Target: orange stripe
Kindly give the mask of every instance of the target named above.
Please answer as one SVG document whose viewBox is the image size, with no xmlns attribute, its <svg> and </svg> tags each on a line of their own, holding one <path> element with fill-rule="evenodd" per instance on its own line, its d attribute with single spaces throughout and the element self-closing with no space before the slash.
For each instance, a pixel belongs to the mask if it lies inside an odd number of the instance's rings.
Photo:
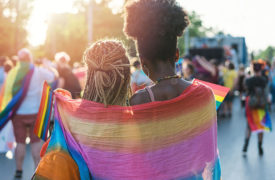
<svg viewBox="0 0 275 180">
<path fill-rule="evenodd" d="M 43 124 L 42 119 L 42 118 L 46 102 L 45 102 L 47 90 L 47 85 L 45 82 L 43 85 L 43 90 L 42 97 L 39 109 L 38 115 L 36 121 L 35 127 L 34 129 L 34 133 L 39 137 L 41 136 L 38 134 L 40 125 L 42 122 Z"/>
<path fill-rule="evenodd" d="M 43 123 L 40 124 L 39 130 L 38 135 L 39 133 L 39 137 L 42 137 L 43 127 L 45 121 L 46 115 L 45 117 L 46 113 L 48 107 L 49 99 L 48 100 L 49 96 L 50 88 L 51 87 L 47 86 L 46 95 L 45 106 L 44 111 L 42 117 L 43 119 Z"/>
<path fill-rule="evenodd" d="M 215 89 L 213 89 L 213 93 L 216 95 L 220 96 L 225 97 L 227 93 L 227 91 L 222 91 Z"/>
<path fill-rule="evenodd" d="M 0 96 L 0 110 L 2 110 L 2 103 L 4 94 L 5 88 L 6 83 L 4 83 L 1 89 Z"/>
<path fill-rule="evenodd" d="M 88 122 L 99 122 L 103 123 L 106 122 L 110 123 L 118 120 L 121 122 L 125 122 L 129 123 L 139 121 L 150 121 L 154 118 L 154 121 L 158 121 L 164 118 L 176 117 L 178 115 L 191 112 L 197 109 L 202 108 L 210 103 L 215 108 L 215 99 L 210 89 L 204 86 L 200 85 L 199 87 L 192 88 L 190 92 L 185 92 L 176 100 L 172 100 L 161 102 L 156 102 L 130 107 L 113 106 L 109 108 L 104 108 L 104 105 L 101 104 L 83 100 L 73 100 L 65 98 L 61 95 L 57 94 L 58 105 L 67 111 L 70 115 L 81 119 Z M 166 112 L 164 113 L 152 113 L 152 110 L 156 110 L 160 112 Z M 107 118 L 106 114 L 110 115 Z M 122 110 L 125 113 L 121 113 Z"/>
</svg>

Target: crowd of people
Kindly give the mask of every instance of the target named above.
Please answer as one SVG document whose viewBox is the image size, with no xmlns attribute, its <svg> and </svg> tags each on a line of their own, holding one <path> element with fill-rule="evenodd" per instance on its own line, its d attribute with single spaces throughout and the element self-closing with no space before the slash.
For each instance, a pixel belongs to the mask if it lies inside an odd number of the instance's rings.
<svg viewBox="0 0 275 180">
<path fill-rule="evenodd" d="M 63 88 L 71 92 L 74 98 L 79 98 L 81 93 L 81 89 L 79 81 L 69 65 L 70 58 L 67 53 L 61 52 L 56 54 L 54 63 L 48 60 L 40 61 L 34 61 L 32 54 L 28 49 L 24 48 L 18 51 L 18 55 L 12 57 L 13 61 L 6 57 L 0 57 L 1 66 L 0 69 L 1 73 L 0 78 L 1 76 L 2 96 L 2 113 L 2 117 L 5 106 L 3 102 L 8 95 L 7 91 L 11 90 L 14 96 L 23 87 L 18 87 L 15 90 L 15 84 L 19 85 L 24 81 L 25 81 L 28 74 L 28 66 L 33 65 L 34 66 L 29 83 L 23 82 L 28 85 L 26 93 L 18 100 L 16 112 L 11 118 L 13 126 L 10 130 L 14 129 L 14 135 L 16 143 L 15 153 L 16 165 L 16 170 L 15 177 L 22 177 L 22 168 L 24 157 L 26 153 L 26 139 L 28 135 L 30 141 L 32 154 L 35 166 L 37 166 L 40 160 L 40 152 L 42 145 L 40 140 L 33 132 L 35 123 L 41 100 L 42 88 L 44 81 L 50 83 L 53 89 L 59 88 Z M 1 138 L 9 139 L 10 134 L 6 129 L 5 133 L 1 134 Z M 8 142 L 5 149 L 5 145 L 1 151 L 12 149 L 14 146 L 8 146 Z M 12 89 L 7 89 L 9 85 Z"/>
<path fill-rule="evenodd" d="M 132 59 L 127 55 L 124 45 L 120 41 L 114 40 L 97 41 L 83 52 L 84 67 L 77 63 L 72 68 L 70 64 L 70 56 L 64 52 L 56 53 L 54 62 L 45 58 L 35 61 L 30 51 L 26 48 L 19 50 L 17 56 L 0 58 L 0 83 L 2 87 L 1 99 L 0 132 L 8 121 L 12 120 L 16 145 L 15 151 L 16 167 L 15 178 L 22 178 L 23 160 L 26 153 L 26 137 L 30 137 L 31 151 L 36 169 L 33 180 L 48 179 L 110 179 L 166 179 L 205 178 L 220 179 L 220 172 L 216 138 L 216 114 L 215 99 L 211 90 L 204 85 L 192 83 L 195 78 L 212 83 L 228 87 L 230 91 L 218 113 L 219 117 L 232 117 L 232 103 L 235 96 L 239 95 L 241 102 L 246 109 L 246 114 L 248 121 L 243 152 L 247 151 L 250 135 L 255 130 L 251 125 L 248 112 L 258 109 L 263 109 L 267 112 L 266 106 L 275 102 L 275 60 L 271 66 L 263 61 L 255 61 L 247 68 L 240 64 L 236 70 L 233 60 L 208 59 L 198 55 L 193 57 L 187 56 L 181 59 L 180 67 L 175 72 L 176 62 L 180 59 L 177 47 L 177 39 L 189 23 L 187 14 L 174 0 L 166 1 L 140 0 L 128 4 L 126 10 L 124 31 L 127 36 L 135 41 L 139 56 Z M 48 82 L 53 90 L 60 88 L 67 90 L 71 95 L 70 99 L 63 90 L 57 91 L 57 98 L 54 109 L 54 128 L 46 143 L 42 146 L 42 142 L 33 132 L 39 110 L 44 81 Z M 263 132 L 258 133 L 259 154 L 263 156 Z M 186 152 L 190 152 L 195 159 L 190 159 Z M 162 118 L 166 118 L 170 121 L 165 124 Z M 67 110 L 62 110 L 67 102 Z M 175 149 L 174 144 L 180 144 Z M 111 122 L 104 122 L 107 118 Z M 158 150 L 157 156 L 153 153 Z M 175 167 L 173 161 L 177 162 Z"/>
<path fill-rule="evenodd" d="M 202 57 L 197 56 L 192 58 L 188 57 L 184 59 L 182 64 L 183 70 L 182 70 L 184 79 L 189 80 L 196 78 L 224 86 L 230 88 L 230 90 L 225 99 L 223 104 L 218 112 L 220 118 L 228 117 L 231 118 L 232 114 L 232 104 L 234 97 L 239 98 L 241 105 L 245 110 L 245 115 L 248 121 L 245 136 L 245 140 L 243 149 L 244 155 L 246 154 L 248 147 L 250 137 L 252 131 L 258 131 L 258 150 L 260 155 L 263 155 L 263 134 L 264 130 L 271 131 L 271 123 L 269 114 L 272 110 L 272 106 L 274 106 L 275 95 L 274 90 L 274 78 L 275 58 L 272 62 L 272 66 L 268 61 L 258 60 L 253 60 L 249 66 L 245 68 L 243 65 L 239 65 L 239 69 L 235 69 L 234 63 L 230 60 L 223 62 L 218 65 L 210 61 L 207 61 Z M 253 109 L 262 109 L 262 116 Z M 266 124 L 260 121 L 268 121 Z"/>
</svg>

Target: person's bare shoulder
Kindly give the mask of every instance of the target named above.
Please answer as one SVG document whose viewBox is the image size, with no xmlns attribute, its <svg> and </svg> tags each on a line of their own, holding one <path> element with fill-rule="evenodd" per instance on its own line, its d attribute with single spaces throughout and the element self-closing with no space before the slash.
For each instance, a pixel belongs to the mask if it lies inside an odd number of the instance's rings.
<svg viewBox="0 0 275 180">
<path fill-rule="evenodd" d="M 130 100 L 130 105 L 132 105 L 130 106 L 143 104 L 151 102 L 148 94 L 146 90 L 144 89 L 142 90 L 141 90 L 136 93 L 132 96 Z"/>
</svg>

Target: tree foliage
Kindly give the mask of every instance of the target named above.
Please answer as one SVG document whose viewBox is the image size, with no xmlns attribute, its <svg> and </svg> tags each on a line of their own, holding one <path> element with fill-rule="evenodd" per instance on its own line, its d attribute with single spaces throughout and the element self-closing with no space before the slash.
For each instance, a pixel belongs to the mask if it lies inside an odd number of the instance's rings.
<svg viewBox="0 0 275 180">
<path fill-rule="evenodd" d="M 271 61 L 274 56 L 275 58 L 275 47 L 269 46 L 264 50 L 260 51 L 256 56 L 256 59 L 262 59 L 267 61 Z"/>
<path fill-rule="evenodd" d="M 18 49 L 19 49 L 27 45 L 27 34 L 26 27 L 32 8 L 31 9 L 32 1 L 33 0 L 0 0 L 0 55 L 12 55 L 16 53 Z"/>
<path fill-rule="evenodd" d="M 189 15 L 190 25 L 188 27 L 189 34 L 189 38 L 198 37 L 204 37 L 208 35 L 206 34 L 213 32 L 213 30 L 210 26 L 210 28 L 208 28 L 204 26 L 200 16 L 195 12 L 193 10 Z M 185 46 L 184 33 L 178 40 L 178 47 L 180 51 L 180 55 L 183 56 L 184 54 Z"/>
<path fill-rule="evenodd" d="M 71 57 L 73 61 L 80 61 L 82 57 L 83 52 L 88 45 L 92 43 L 92 42 L 88 42 L 88 32 L 88 23 L 88 6 L 87 2 L 80 0 L 76 1 L 76 6 L 79 11 L 75 14 L 72 13 L 58 14 L 53 15 L 49 22 L 48 30 L 47 35 L 46 42 L 44 47 L 46 52 L 47 57 L 53 58 L 54 54 L 59 51 L 66 51 Z M 93 15 L 93 30 L 92 32 L 93 42 L 100 39 L 110 38 L 114 38 L 118 39 L 125 40 L 122 29 L 123 29 L 123 19 L 120 14 L 113 14 L 110 8 L 107 7 L 108 4 L 104 1 L 101 4 L 93 3 L 93 7 L 92 11 Z"/>
</svg>

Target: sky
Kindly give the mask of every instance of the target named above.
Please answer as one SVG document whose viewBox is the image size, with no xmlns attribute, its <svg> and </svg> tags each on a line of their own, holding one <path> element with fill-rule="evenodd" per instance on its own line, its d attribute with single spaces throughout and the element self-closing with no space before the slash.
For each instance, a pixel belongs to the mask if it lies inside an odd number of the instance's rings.
<svg viewBox="0 0 275 180">
<path fill-rule="evenodd" d="M 275 46 L 275 32 L 274 34 L 275 26 L 275 0 L 203 0 L 178 0 L 187 12 L 196 11 L 196 13 L 200 15 L 204 25 L 208 27 L 212 27 L 218 30 L 221 30 L 228 34 L 235 36 L 243 36 L 246 38 L 248 47 L 250 51 L 255 50 L 264 49 L 269 45 Z M 73 12 L 73 0 L 35 0 L 33 12 L 28 26 L 29 36 L 29 42 L 35 46 L 43 43 L 46 37 L 47 24 L 46 22 L 51 13 Z M 110 6 L 116 7 L 120 4 L 122 0 L 113 0 L 116 2 Z"/>
<path fill-rule="evenodd" d="M 200 15 L 203 22 L 205 26 L 209 27 L 213 27 L 217 29 L 221 30 L 228 34 L 235 36 L 244 36 L 246 39 L 247 45 L 250 51 L 254 50 L 265 49 L 269 45 L 275 46 L 275 0 L 178 0 L 187 12 L 196 11 Z"/>
<path fill-rule="evenodd" d="M 73 11 L 73 0 L 34 0 L 33 9 L 30 19 L 27 26 L 28 34 L 28 41 L 29 41 L 31 45 L 35 46 L 43 44 L 46 38 L 47 26 L 47 20 L 50 16 L 51 14 L 56 13 L 70 12 Z"/>
</svg>

